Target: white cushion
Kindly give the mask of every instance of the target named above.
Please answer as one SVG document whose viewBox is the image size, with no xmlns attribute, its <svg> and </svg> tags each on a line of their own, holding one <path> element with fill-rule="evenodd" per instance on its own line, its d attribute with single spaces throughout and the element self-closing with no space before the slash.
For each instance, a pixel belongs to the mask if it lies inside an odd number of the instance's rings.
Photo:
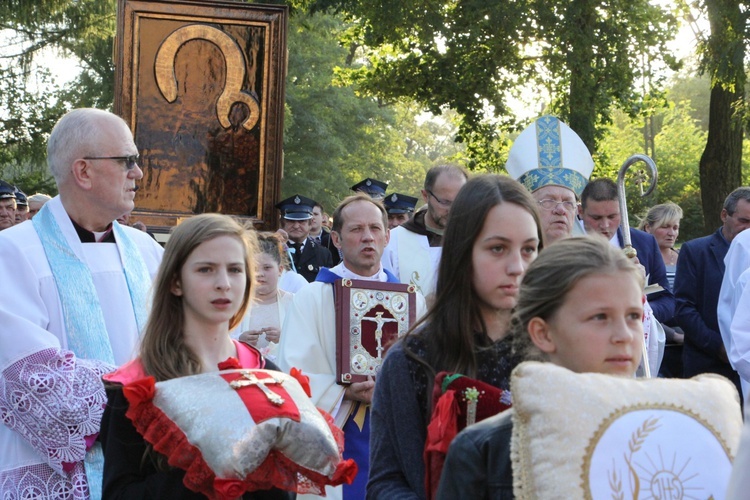
<svg viewBox="0 0 750 500">
<path fill-rule="evenodd" d="M 578 374 L 550 363 L 526 362 L 514 369 L 511 384 L 513 399 L 513 435 L 511 443 L 515 497 L 520 499 L 677 498 L 724 498 L 742 427 L 742 419 L 737 391 L 733 384 L 721 376 L 708 374 L 689 379 L 633 379 L 593 373 Z"/>
</svg>

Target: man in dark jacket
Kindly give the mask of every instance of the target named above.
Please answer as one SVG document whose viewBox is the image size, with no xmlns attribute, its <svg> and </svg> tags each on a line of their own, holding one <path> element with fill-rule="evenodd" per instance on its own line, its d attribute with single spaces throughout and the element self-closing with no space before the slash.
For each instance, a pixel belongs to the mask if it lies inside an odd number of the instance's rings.
<svg viewBox="0 0 750 500">
<path fill-rule="evenodd" d="M 600 234 L 609 240 L 615 247 L 624 248 L 623 235 L 620 226 L 621 217 L 619 206 L 619 197 L 616 184 L 609 178 L 599 178 L 589 182 L 582 192 L 581 199 L 580 215 L 587 232 Z M 648 285 L 659 284 L 664 290 L 655 293 L 649 294 L 648 301 L 657 320 L 663 323 L 670 323 L 674 315 L 674 297 L 670 290 L 666 275 L 666 269 L 659 250 L 658 244 L 653 236 L 647 233 L 630 227 L 630 235 L 632 246 L 636 249 L 638 262 L 644 267 Z"/>
<path fill-rule="evenodd" d="M 287 243 L 295 271 L 301 275 L 309 282 L 313 282 L 322 267 L 332 267 L 332 257 L 330 251 L 309 238 L 314 201 L 303 196 L 294 195 L 275 205 L 281 212 L 281 227 L 287 234 L 289 239 Z"/>
<path fill-rule="evenodd" d="M 725 266 L 724 260 L 731 242 L 737 234 L 750 226 L 750 187 L 740 187 L 733 191 L 725 200 L 721 214 L 723 225 L 712 234 L 686 242 L 681 247 L 676 271 L 675 284 L 676 309 L 675 319 L 686 335 L 683 351 L 683 368 L 685 378 L 704 373 L 715 373 L 723 375 L 733 381 L 739 389 L 739 376 L 729 363 L 719 327 L 717 309 Z"/>
</svg>

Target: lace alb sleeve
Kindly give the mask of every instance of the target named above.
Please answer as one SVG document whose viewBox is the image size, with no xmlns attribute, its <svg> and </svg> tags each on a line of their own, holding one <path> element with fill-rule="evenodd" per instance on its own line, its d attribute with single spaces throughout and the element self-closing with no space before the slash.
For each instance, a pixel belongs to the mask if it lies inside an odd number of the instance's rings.
<svg viewBox="0 0 750 500">
<path fill-rule="evenodd" d="M 107 400 L 101 376 L 115 369 L 114 366 L 95 360 L 79 359 L 70 351 L 51 348 L 39 351 L 8 366 L 0 375 L 0 417 L 4 425 L 22 435 L 47 461 L 57 473 L 69 472 L 75 463 L 84 459 L 87 448 L 91 446 L 99 431 L 102 414 Z"/>
</svg>

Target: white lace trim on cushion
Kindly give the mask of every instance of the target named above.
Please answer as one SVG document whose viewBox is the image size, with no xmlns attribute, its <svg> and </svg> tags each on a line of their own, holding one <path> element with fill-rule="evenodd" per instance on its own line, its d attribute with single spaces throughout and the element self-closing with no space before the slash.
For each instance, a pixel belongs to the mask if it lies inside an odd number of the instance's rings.
<svg viewBox="0 0 750 500">
<path fill-rule="evenodd" d="M 0 418 L 4 425 L 22 435 L 42 456 L 58 474 L 63 474 L 63 463 L 75 463 L 83 460 L 86 452 L 85 437 L 98 433 L 107 396 L 100 376 L 116 368 L 100 361 L 79 359 L 69 350 L 45 349 L 16 362 L 5 369 L 0 377 Z"/>
</svg>

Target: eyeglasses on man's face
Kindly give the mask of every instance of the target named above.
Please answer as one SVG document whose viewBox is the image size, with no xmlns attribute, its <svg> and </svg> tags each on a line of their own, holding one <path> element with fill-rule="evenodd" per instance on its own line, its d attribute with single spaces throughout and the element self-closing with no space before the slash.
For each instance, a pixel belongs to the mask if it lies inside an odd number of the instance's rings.
<svg viewBox="0 0 750 500">
<path fill-rule="evenodd" d="M 453 201 L 451 200 L 444 200 L 440 198 L 437 197 L 431 190 L 427 189 L 427 193 L 435 199 L 438 204 L 446 208 L 450 208 L 452 205 Z"/>
<path fill-rule="evenodd" d="M 576 203 L 569 201 L 559 201 L 551 199 L 545 199 L 538 201 L 539 205 L 546 210 L 552 210 L 561 205 L 562 205 L 565 211 L 569 212 L 573 212 L 576 208 Z"/>
<path fill-rule="evenodd" d="M 128 171 L 132 170 L 137 166 L 139 159 L 139 153 L 134 155 L 124 156 L 105 156 L 89 157 L 85 157 L 82 159 L 91 160 L 112 160 L 121 161 L 125 163 L 126 168 Z"/>
</svg>

